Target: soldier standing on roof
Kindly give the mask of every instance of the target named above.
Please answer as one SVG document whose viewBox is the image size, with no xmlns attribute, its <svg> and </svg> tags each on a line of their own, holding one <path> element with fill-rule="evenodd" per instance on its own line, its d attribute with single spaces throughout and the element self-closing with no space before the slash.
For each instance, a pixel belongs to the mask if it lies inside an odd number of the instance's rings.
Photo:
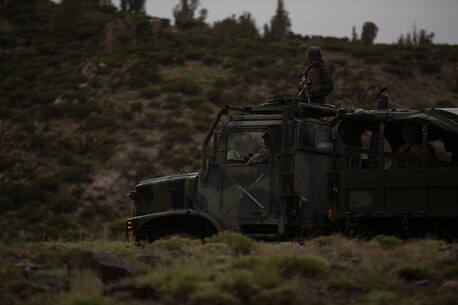
<svg viewBox="0 0 458 305">
<path fill-rule="evenodd" d="M 307 59 L 310 65 L 307 65 L 303 74 L 301 74 L 301 79 L 297 86 L 299 93 L 303 96 L 305 91 L 303 86 L 308 86 L 309 99 L 311 103 L 324 104 L 327 96 L 333 89 L 332 70 L 323 62 L 323 52 L 319 46 L 311 46 L 307 52 Z"/>
</svg>

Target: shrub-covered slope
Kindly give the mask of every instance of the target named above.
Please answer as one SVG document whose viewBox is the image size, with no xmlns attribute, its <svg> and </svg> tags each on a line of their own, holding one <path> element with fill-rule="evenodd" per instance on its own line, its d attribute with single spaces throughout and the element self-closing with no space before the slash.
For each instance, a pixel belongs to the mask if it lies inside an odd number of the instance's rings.
<svg viewBox="0 0 458 305">
<path fill-rule="evenodd" d="M 343 39 L 293 36 L 277 42 L 267 42 L 258 37 L 244 38 L 229 30 L 198 23 L 183 30 L 172 27 L 169 21 L 138 14 L 120 13 L 110 6 L 96 4 L 92 1 L 81 1 L 77 9 L 56 4 L 47 0 L 8 1 L 0 11 L 0 133 L 2 141 L 0 148 L 0 202 L 2 235 L 36 239 L 61 236 L 70 238 L 82 235 L 122 234 L 124 219 L 130 214 L 131 204 L 125 196 L 136 182 L 142 179 L 175 173 L 182 169 L 197 170 L 200 156 L 200 144 L 215 112 L 224 104 L 258 104 L 273 92 L 295 94 L 295 85 L 304 66 L 306 49 L 313 44 L 319 44 L 325 51 L 327 63 L 332 67 L 336 88 L 327 101 L 341 107 L 373 108 L 375 94 L 382 86 L 389 86 L 392 106 L 404 107 L 456 106 L 458 46 L 442 46 L 417 47 L 386 45 L 363 46 Z"/>
</svg>

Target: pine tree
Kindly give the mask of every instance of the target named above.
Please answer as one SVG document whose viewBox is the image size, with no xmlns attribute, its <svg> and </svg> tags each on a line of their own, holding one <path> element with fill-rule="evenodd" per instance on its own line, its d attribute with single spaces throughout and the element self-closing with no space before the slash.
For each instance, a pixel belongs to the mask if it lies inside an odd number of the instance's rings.
<svg viewBox="0 0 458 305">
<path fill-rule="evenodd" d="M 144 13 L 145 11 L 145 1 L 147 0 L 121 0 L 120 6 L 122 11 L 127 11 L 137 13 Z"/>
<path fill-rule="evenodd" d="M 238 19 L 237 30 L 239 37 L 252 38 L 254 39 L 259 38 L 259 33 L 257 29 L 255 20 L 253 19 L 251 14 L 249 12 L 245 12 L 241 15 L 240 15 Z"/>
<path fill-rule="evenodd" d="M 361 40 L 365 45 L 369 45 L 373 44 L 378 32 L 378 27 L 372 22 L 365 22 L 363 25 L 361 35 Z"/>
<path fill-rule="evenodd" d="M 357 42 L 358 40 L 358 35 L 356 31 L 356 27 L 354 25 L 352 28 L 352 42 Z"/>
<path fill-rule="evenodd" d="M 266 41 L 276 41 L 284 39 L 290 31 L 291 26 L 291 22 L 289 17 L 289 13 L 284 9 L 284 0 L 278 0 L 277 6 L 276 13 L 272 18 L 270 23 L 270 27 L 266 26 L 264 28 L 265 33 L 264 33 Z"/>
<path fill-rule="evenodd" d="M 180 3 L 176 5 L 174 9 L 173 8 L 173 13 L 175 20 L 176 27 L 183 28 L 187 26 L 185 25 L 194 20 L 194 15 L 196 10 L 200 4 L 199 0 L 180 0 Z"/>
</svg>

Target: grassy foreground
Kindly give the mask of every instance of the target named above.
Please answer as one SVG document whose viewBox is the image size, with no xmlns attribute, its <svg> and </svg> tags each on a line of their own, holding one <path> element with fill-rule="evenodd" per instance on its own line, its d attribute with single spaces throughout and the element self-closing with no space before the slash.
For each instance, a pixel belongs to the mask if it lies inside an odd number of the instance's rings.
<svg viewBox="0 0 458 305">
<path fill-rule="evenodd" d="M 379 236 L 369 241 L 350 239 L 338 235 L 318 237 L 301 244 L 291 242 L 275 243 L 256 242 L 244 236 L 227 232 L 202 241 L 175 237 L 139 247 L 130 243 L 114 241 L 85 241 L 75 242 L 51 241 L 36 243 L 0 243 L 0 304 L 47 304 L 80 305 L 117 304 L 228 304 L 440 304 L 458 304 L 458 244 L 426 239 L 420 240 L 402 241 L 393 237 Z M 90 271 L 72 272 L 70 276 L 67 270 L 68 263 L 77 252 L 90 249 L 111 252 L 126 260 L 133 270 L 133 276 L 115 282 L 103 283 Z"/>
</svg>

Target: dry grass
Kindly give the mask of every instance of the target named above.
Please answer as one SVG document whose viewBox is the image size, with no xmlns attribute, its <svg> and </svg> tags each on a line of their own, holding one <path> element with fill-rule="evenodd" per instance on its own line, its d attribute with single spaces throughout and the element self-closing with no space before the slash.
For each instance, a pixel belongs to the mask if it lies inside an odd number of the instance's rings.
<svg viewBox="0 0 458 305">
<path fill-rule="evenodd" d="M 203 242 L 175 237 L 138 248 L 129 243 L 105 241 L 84 241 L 71 243 L 60 241 L 0 245 L 2 263 L 0 271 L 1 292 L 7 301 L 19 302 L 18 290 L 22 289 L 21 300 L 30 304 L 45 303 L 66 304 L 146 304 L 150 302 L 161 304 L 372 304 L 456 304 L 458 284 L 458 245 L 430 239 L 402 241 L 386 236 L 380 236 L 370 241 L 351 239 L 338 235 L 320 237 L 306 241 L 302 244 L 290 242 L 274 243 L 256 242 L 234 233 L 226 233 Z M 110 251 L 126 259 L 133 266 L 134 276 L 113 284 L 102 284 L 94 274 L 84 273 L 73 275 L 69 280 L 65 270 L 67 262 L 75 253 L 85 249 Z M 38 279 L 40 284 L 52 282 L 56 284 L 37 292 L 24 275 L 24 270 L 29 264 L 35 264 L 28 275 Z"/>
</svg>

